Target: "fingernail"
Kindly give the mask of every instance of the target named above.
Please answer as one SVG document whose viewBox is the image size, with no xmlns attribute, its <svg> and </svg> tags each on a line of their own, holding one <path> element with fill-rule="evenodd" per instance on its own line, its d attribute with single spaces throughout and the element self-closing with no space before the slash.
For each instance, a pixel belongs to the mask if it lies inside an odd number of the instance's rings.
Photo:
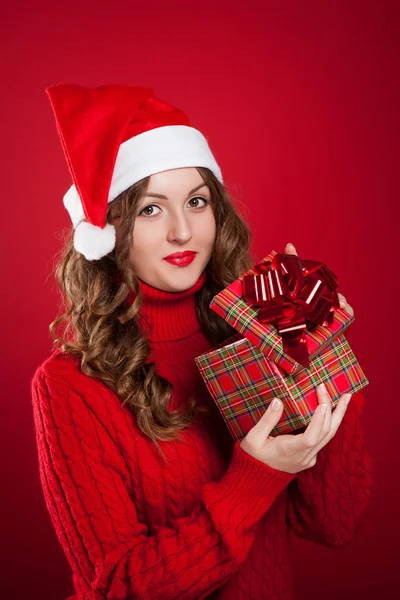
<svg viewBox="0 0 400 600">
<path fill-rule="evenodd" d="M 278 411 L 280 409 L 281 403 L 277 398 L 275 398 L 272 404 L 272 410 L 274 411 Z"/>
<path fill-rule="evenodd" d="M 344 402 L 346 406 L 347 405 L 348 405 L 351 399 L 352 395 L 353 394 L 347 393 L 349 394 L 345 394 Z"/>
<path fill-rule="evenodd" d="M 326 387 L 324 383 L 321 383 L 319 386 L 320 389 L 325 393 L 327 393 L 327 391 Z"/>
</svg>

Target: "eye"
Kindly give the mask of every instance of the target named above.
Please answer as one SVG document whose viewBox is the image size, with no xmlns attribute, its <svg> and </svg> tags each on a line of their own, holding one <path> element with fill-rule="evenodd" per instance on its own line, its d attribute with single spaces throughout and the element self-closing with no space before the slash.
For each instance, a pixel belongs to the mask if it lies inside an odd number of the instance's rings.
<svg viewBox="0 0 400 600">
<path fill-rule="evenodd" d="M 138 214 L 138 216 L 154 216 L 154 212 L 148 213 L 150 212 L 144 212 L 153 207 L 160 208 L 156 205 L 154 204 L 150 204 L 141 209 L 141 210 Z M 193 197 L 187 202 L 191 202 L 195 200 L 201 200 L 205 203 L 204 204 L 203 206 L 197 206 L 199 205 L 193 206 L 192 204 L 192 208 L 202 208 L 207 205 L 209 201 L 205 198 L 201 197 L 197 196 L 199 197 Z"/>
<path fill-rule="evenodd" d="M 146 210 L 154 207 L 159 208 L 156 205 L 152 204 L 144 207 L 138 214 L 138 215 L 142 215 L 143 214 L 145 216 L 152 216 L 153 213 L 144 213 L 144 211 L 148 211 Z"/>
<path fill-rule="evenodd" d="M 208 204 L 208 200 L 205 198 L 201 197 L 197 196 L 199 197 L 195 197 L 189 200 L 190 203 L 193 200 L 203 200 L 205 204 L 202 206 L 206 206 Z M 199 208 L 199 206 L 197 206 L 194 208 Z"/>
</svg>

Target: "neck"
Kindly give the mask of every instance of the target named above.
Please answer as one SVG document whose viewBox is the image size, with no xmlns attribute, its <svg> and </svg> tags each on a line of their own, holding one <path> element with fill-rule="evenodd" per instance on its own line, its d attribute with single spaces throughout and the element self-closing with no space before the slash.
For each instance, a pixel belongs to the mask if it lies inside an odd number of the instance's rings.
<svg viewBox="0 0 400 600">
<path fill-rule="evenodd" d="M 138 279 L 143 300 L 141 309 L 139 323 L 150 342 L 171 341 L 186 338 L 200 329 L 200 324 L 197 317 L 195 301 L 195 293 L 203 287 L 207 278 L 205 269 L 197 281 L 189 288 L 183 291 L 177 292 L 166 291 L 153 287 L 142 280 Z M 136 294 L 132 290 L 126 301 L 133 302 Z"/>
</svg>

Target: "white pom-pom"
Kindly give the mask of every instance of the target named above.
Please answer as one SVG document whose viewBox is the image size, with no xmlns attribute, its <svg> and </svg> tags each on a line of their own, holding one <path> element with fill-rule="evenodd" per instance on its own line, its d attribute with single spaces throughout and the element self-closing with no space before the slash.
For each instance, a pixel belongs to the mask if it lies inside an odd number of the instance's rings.
<svg viewBox="0 0 400 600">
<path fill-rule="evenodd" d="M 116 236 L 116 231 L 114 225 L 107 223 L 105 227 L 101 228 L 85 221 L 83 221 L 77 225 L 74 235 L 74 248 L 79 252 L 84 255 L 87 260 L 99 260 L 113 250 L 115 246 Z"/>
</svg>

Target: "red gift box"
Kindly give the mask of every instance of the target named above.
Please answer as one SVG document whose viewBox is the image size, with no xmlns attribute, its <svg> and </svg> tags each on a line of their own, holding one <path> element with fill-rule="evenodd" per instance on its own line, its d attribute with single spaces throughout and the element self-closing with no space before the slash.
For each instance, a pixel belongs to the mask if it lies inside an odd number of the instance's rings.
<svg viewBox="0 0 400 600">
<path fill-rule="evenodd" d="M 318 404 L 315 387 L 323 382 L 327 387 L 333 409 L 344 392 L 354 393 L 369 384 L 343 333 L 355 319 L 342 310 L 336 307 L 335 293 L 336 279 L 324 264 L 318 269 L 313 261 L 304 261 L 300 264 L 314 265 L 314 274 L 306 283 L 308 288 L 305 298 L 310 297 L 310 290 L 319 286 L 321 267 L 325 278 L 332 289 L 321 292 L 322 300 L 315 298 L 317 317 L 324 325 L 307 322 L 305 327 L 299 316 L 301 307 L 297 306 L 289 313 L 294 315 L 295 337 L 290 338 L 287 347 L 293 356 L 287 355 L 277 325 L 260 322 L 259 315 L 268 305 L 268 293 L 259 286 L 261 300 L 256 308 L 243 298 L 243 281 L 247 275 L 258 273 L 265 264 L 269 266 L 276 253 L 272 251 L 266 258 L 215 296 L 210 304 L 211 308 L 237 330 L 238 334 L 194 360 L 233 437 L 240 440 L 258 421 L 274 397 L 281 398 L 284 406 L 282 417 L 272 433 L 290 433 L 308 424 Z M 282 329 L 291 330 L 286 298 Z M 308 354 L 306 358 L 294 346 L 303 343 Z M 274 318 L 277 312 L 274 304 L 270 313 Z M 294 356 L 302 358 L 302 363 L 297 362 Z M 299 341 L 302 336 L 304 342 Z"/>
</svg>

